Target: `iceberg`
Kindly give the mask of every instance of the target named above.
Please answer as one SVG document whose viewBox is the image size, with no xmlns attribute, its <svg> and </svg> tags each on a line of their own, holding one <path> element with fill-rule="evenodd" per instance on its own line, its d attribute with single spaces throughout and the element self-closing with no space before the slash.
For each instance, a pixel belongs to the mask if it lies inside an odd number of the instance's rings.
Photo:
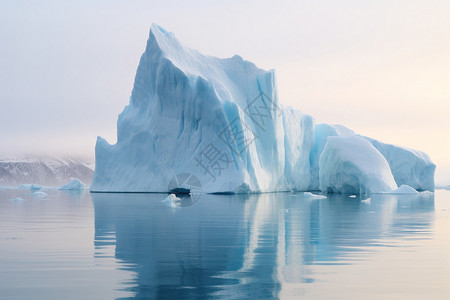
<svg viewBox="0 0 450 300">
<path fill-rule="evenodd" d="M 352 136 L 334 136 L 328 137 L 327 142 L 320 157 L 319 164 L 319 169 L 320 191 L 325 192 L 355 194 L 360 194 L 377 193 L 395 190 L 397 186 L 386 159 L 382 156 L 370 142 L 359 136 L 354 135 Z"/>
<path fill-rule="evenodd" d="M 43 187 L 41 185 L 35 184 L 22 184 L 17 187 L 18 189 L 29 190 L 41 190 Z"/>
<path fill-rule="evenodd" d="M 47 193 L 41 191 L 37 191 L 32 193 L 33 196 L 42 197 L 46 197 L 47 195 Z"/>
<path fill-rule="evenodd" d="M 82 190 L 87 188 L 78 178 L 74 178 L 68 183 L 60 187 L 59 190 Z"/>
<path fill-rule="evenodd" d="M 180 173 L 192 173 L 201 183 L 203 192 L 213 193 L 269 192 L 274 191 L 307 190 L 310 183 L 310 173 L 309 154 L 314 144 L 314 119 L 309 116 L 279 103 L 275 80 L 275 72 L 262 70 L 239 56 L 224 59 L 204 55 L 187 47 L 178 41 L 173 34 L 153 24 L 150 31 L 146 49 L 140 60 L 129 104 L 119 116 L 117 124 L 117 144 L 111 145 L 99 136 L 96 145 L 96 166 L 91 191 L 96 192 L 168 192 L 168 183 Z"/>
<path fill-rule="evenodd" d="M 263 70 L 237 55 L 230 58 L 220 58 L 204 55 L 186 46 L 177 40 L 174 35 L 154 23 L 150 30 L 146 48 L 139 62 L 129 103 L 119 115 L 117 123 L 117 144 L 110 144 L 104 139 L 98 136 L 95 151 L 96 165 L 90 192 L 160 192 L 172 194 L 182 188 L 183 192 L 235 193 L 290 191 L 313 191 L 353 193 L 389 192 L 404 184 L 419 190 L 434 190 L 434 165 L 425 153 L 379 142 L 371 138 L 360 136 L 344 126 L 321 124 L 315 125 L 313 117 L 279 103 L 274 70 Z"/>
</svg>

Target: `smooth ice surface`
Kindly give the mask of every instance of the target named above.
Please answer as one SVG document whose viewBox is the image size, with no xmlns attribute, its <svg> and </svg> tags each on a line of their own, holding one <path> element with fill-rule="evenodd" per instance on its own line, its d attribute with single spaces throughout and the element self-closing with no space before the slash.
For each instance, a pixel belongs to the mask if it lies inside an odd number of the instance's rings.
<svg viewBox="0 0 450 300">
<path fill-rule="evenodd" d="M 339 125 L 317 124 L 315 127 L 315 141 L 314 145 L 310 154 L 311 176 L 311 180 L 309 190 L 320 190 L 319 175 L 319 160 L 327 141 L 329 136 L 348 136 L 355 135 L 355 132 L 343 126 Z"/>
<path fill-rule="evenodd" d="M 68 183 L 64 185 L 59 188 L 61 190 L 82 190 L 87 188 L 78 178 L 74 178 Z"/>
<path fill-rule="evenodd" d="M 358 136 L 330 136 L 320 157 L 319 166 L 320 190 L 323 192 L 357 194 L 376 193 L 394 190 L 397 186 L 393 177 L 386 159 L 366 140 Z"/>
<path fill-rule="evenodd" d="M 400 187 L 396 189 L 385 193 L 396 194 L 419 194 L 419 192 L 415 189 L 407 185 L 401 185 Z"/>
<path fill-rule="evenodd" d="M 408 185 L 419 191 L 426 190 L 434 191 L 434 176 L 436 167 L 432 162 L 427 154 L 419 151 L 389 144 L 383 143 L 377 140 L 365 136 L 357 135 L 369 141 L 387 161 L 392 174 L 398 186 L 404 185 Z M 311 169 L 311 182 L 310 189 L 315 190 L 319 189 L 320 182 L 318 177 L 319 171 L 319 160 L 325 146 L 329 137 L 336 136 L 343 136 L 343 137 L 356 135 L 355 132 L 341 125 L 317 124 L 315 127 L 315 144 L 310 155 Z"/>
<path fill-rule="evenodd" d="M 80 195 L 57 190 L 48 190 L 48 201 L 36 201 L 28 190 L 9 189 L 0 191 L 0 299 L 60 300 L 102 299 L 299 299 L 353 299 L 447 299 L 450 292 L 448 254 L 450 250 L 450 191 L 439 190 L 433 196 L 372 194 L 369 204 L 358 196 L 354 198 L 334 194 L 320 200 L 308 199 L 301 193 L 274 193 L 246 195 L 203 195 L 195 205 L 174 210 L 160 201 L 167 195 L 149 194 L 84 193 Z M 9 200 L 19 196 L 26 201 L 13 202 Z"/>
<path fill-rule="evenodd" d="M 364 137 L 366 139 L 371 142 L 374 147 L 385 157 L 388 162 L 395 180 L 398 186 L 404 185 L 408 185 L 419 191 L 427 190 L 434 191 L 435 187 L 434 174 L 435 176 L 436 165 L 431 160 L 427 154 L 423 152 L 399 146 L 383 143 L 372 138 Z"/>
<path fill-rule="evenodd" d="M 96 168 L 91 191 L 122 191 L 167 192 L 170 180 L 182 172 L 195 175 L 201 183 L 203 192 L 230 192 L 307 190 L 310 182 L 309 154 L 314 142 L 314 120 L 298 111 L 281 105 L 278 100 L 274 71 L 265 71 L 238 56 L 225 59 L 204 55 L 181 44 L 173 34 L 154 24 L 151 28 L 146 49 L 140 60 L 130 101 L 119 117 L 117 127 L 117 143 L 112 146 L 99 136 L 96 146 Z"/>
</svg>

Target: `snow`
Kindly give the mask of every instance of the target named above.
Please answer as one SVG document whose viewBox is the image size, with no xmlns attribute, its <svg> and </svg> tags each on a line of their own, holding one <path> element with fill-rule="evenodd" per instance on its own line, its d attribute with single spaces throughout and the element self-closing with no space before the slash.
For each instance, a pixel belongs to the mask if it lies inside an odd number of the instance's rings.
<svg viewBox="0 0 450 300">
<path fill-rule="evenodd" d="M 117 143 L 112 145 L 99 136 L 96 145 L 96 165 L 91 191 L 96 192 L 170 192 L 169 184 L 180 174 L 190 174 L 199 180 L 202 191 L 208 193 L 235 193 L 321 190 L 325 192 L 360 193 L 391 191 L 404 184 L 418 190 L 434 190 L 434 165 L 425 153 L 380 142 L 370 138 L 356 135 L 352 130 L 340 125 L 314 124 L 314 118 L 289 107 L 284 106 L 279 102 L 274 70 L 265 71 L 236 55 L 225 59 L 204 55 L 186 46 L 177 40 L 173 34 L 154 24 L 151 28 L 146 48 L 139 62 L 129 103 L 119 116 L 117 124 Z"/>
<path fill-rule="evenodd" d="M 68 183 L 60 187 L 59 190 L 82 190 L 88 188 L 78 179 L 77 178 L 73 179 Z"/>
<path fill-rule="evenodd" d="M 235 193 L 283 191 L 296 190 L 307 191 L 310 181 L 309 154 L 314 143 L 314 118 L 279 103 L 274 70 L 265 71 L 238 56 L 224 59 L 204 55 L 181 44 L 173 34 L 152 25 L 146 49 L 140 60 L 130 101 L 119 116 L 117 126 L 117 144 L 111 145 L 99 136 L 96 146 L 96 168 L 90 191 L 129 192 L 168 192 L 168 184 L 178 173 L 189 173 L 195 175 L 201 183 L 203 192 Z"/>
<path fill-rule="evenodd" d="M 48 186 L 59 186 L 66 182 L 72 178 L 79 178 L 86 182 L 91 182 L 93 174 L 93 170 L 89 169 L 84 163 L 72 159 L 66 158 L 34 157 L 19 157 L 0 157 L 0 185 L 15 186 L 22 184 L 36 184 Z"/>
<path fill-rule="evenodd" d="M 393 190 L 397 188 L 395 181 L 385 158 L 366 140 L 358 136 L 336 136 L 329 137 L 324 149 L 320 157 L 319 168 L 320 190 L 324 192 L 355 194 L 376 193 Z"/>
<path fill-rule="evenodd" d="M 163 200 L 162 201 L 165 205 L 172 208 L 176 208 L 180 207 L 181 203 L 181 198 L 178 198 L 175 194 L 171 194 Z"/>
</svg>

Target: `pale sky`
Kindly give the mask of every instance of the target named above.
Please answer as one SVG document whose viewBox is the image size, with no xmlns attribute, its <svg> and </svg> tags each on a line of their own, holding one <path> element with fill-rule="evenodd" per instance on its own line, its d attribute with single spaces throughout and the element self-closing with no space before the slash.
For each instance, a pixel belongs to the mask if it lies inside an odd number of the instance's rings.
<svg viewBox="0 0 450 300">
<path fill-rule="evenodd" d="M 54 155 L 69 154 L 84 155 L 93 159 L 96 135 L 102 136 L 115 143 L 117 116 L 128 102 L 140 56 L 144 50 L 150 26 L 154 22 L 171 31 L 183 42 L 205 54 L 228 57 L 238 54 L 262 68 L 276 70 L 280 101 L 314 116 L 317 123 L 343 124 L 358 132 L 384 141 L 425 151 L 438 166 L 437 182 L 450 181 L 450 0 L 371 0 L 223 1 L 219 4 L 212 1 L 123 1 L 116 0 L 39 1 L 0 0 L 0 153 L 10 154 L 32 152 Z"/>
</svg>

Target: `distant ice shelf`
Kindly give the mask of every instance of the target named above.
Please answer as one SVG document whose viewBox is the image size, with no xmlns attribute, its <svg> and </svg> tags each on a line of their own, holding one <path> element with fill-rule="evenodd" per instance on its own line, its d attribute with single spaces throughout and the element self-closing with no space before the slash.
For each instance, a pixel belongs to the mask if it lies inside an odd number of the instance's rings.
<svg viewBox="0 0 450 300">
<path fill-rule="evenodd" d="M 140 60 L 129 103 L 119 116 L 117 124 L 117 143 L 112 145 L 98 136 L 96 147 L 96 165 L 91 191 L 96 192 L 172 192 L 171 184 L 178 178 L 190 178 L 192 188 L 209 193 L 235 193 L 321 190 L 325 192 L 358 193 L 390 191 L 405 183 L 418 190 L 434 190 L 434 165 L 425 153 L 382 143 L 366 137 L 358 136 L 352 131 L 342 126 L 322 124 L 315 125 L 313 117 L 279 103 L 274 70 L 265 71 L 236 55 L 225 59 L 204 55 L 186 46 L 177 40 L 173 34 L 154 24 L 151 28 L 146 48 Z"/>
</svg>

